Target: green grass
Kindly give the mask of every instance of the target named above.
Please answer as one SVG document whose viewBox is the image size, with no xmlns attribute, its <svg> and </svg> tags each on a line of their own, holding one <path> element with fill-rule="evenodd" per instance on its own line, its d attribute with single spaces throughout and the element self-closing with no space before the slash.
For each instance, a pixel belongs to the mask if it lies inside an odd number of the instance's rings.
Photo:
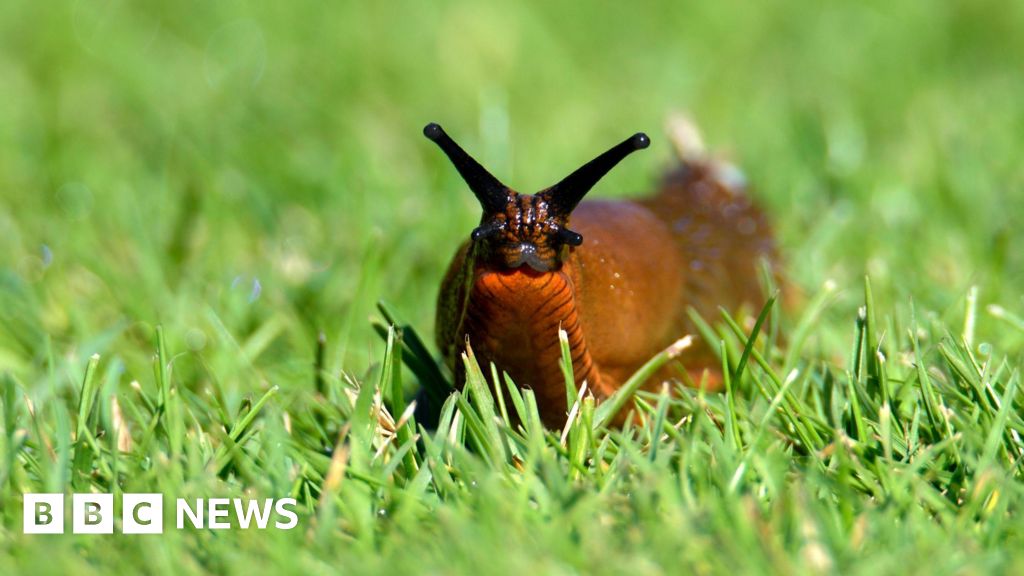
<svg viewBox="0 0 1024 576">
<path fill-rule="evenodd" d="M 1024 4 L 989 2 L 721 2 L 578 8 L 570 2 L 324 4 L 311 2 L 130 3 L 11 0 L 0 12 L 0 573 L 248 573 L 278 567 L 291 572 L 578 573 L 1018 573 L 1024 570 L 1022 401 L 1024 152 Z M 742 166 L 775 224 L 797 307 L 771 307 L 755 335 L 723 318 L 706 318 L 706 334 L 721 343 L 729 393 L 641 397 L 642 423 L 620 431 L 600 426 L 608 409 L 583 400 L 568 431 L 541 431 L 529 393 L 498 404 L 487 391 L 508 383 L 471 363 L 466 393 L 449 400 L 438 432 L 426 434 L 402 415 L 419 382 L 439 382 L 432 339 L 434 300 L 447 261 L 478 218 L 476 203 L 447 162 L 419 133 L 427 121 L 438 121 L 505 181 L 523 190 L 539 189 L 626 135 L 645 129 L 654 145 L 611 173 L 592 195 L 617 198 L 648 191 L 672 155 L 659 129 L 669 111 L 683 109 L 698 120 L 710 145 Z M 297 497 L 301 518 L 297 530 L 175 531 L 161 536 L 22 536 L 21 495 L 29 491 L 163 492 L 170 497 Z"/>
</svg>

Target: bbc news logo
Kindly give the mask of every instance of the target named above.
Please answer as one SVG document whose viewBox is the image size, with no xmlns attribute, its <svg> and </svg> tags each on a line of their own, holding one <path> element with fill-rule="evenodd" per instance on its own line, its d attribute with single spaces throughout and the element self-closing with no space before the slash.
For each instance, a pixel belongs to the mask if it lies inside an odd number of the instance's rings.
<svg viewBox="0 0 1024 576">
<path fill-rule="evenodd" d="M 198 529 L 230 529 L 234 527 L 230 521 L 232 515 L 240 528 L 276 529 L 287 530 L 297 527 L 296 500 L 292 498 L 253 500 L 218 498 L 188 500 L 181 498 L 175 500 L 175 527 L 180 530 L 188 526 Z M 156 493 L 124 493 L 121 499 L 121 532 L 125 534 L 162 534 L 164 530 L 163 495 Z M 113 494 L 76 494 L 71 497 L 71 532 L 77 534 L 112 534 L 114 530 L 115 507 Z M 65 495 L 61 493 L 26 493 L 23 502 L 23 533 L 28 534 L 63 534 L 65 530 Z"/>
</svg>

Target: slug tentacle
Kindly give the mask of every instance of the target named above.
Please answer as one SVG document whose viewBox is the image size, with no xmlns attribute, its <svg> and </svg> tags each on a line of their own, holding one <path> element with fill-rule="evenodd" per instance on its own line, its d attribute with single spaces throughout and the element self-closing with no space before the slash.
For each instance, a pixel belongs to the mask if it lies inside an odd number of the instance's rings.
<svg viewBox="0 0 1024 576">
<path fill-rule="evenodd" d="M 605 174 L 632 152 L 649 146 L 650 140 L 644 133 L 637 133 L 582 166 L 556 184 L 536 194 L 520 194 L 501 183 L 450 138 L 438 124 L 430 123 L 424 129 L 424 134 L 444 151 L 480 202 L 483 209 L 480 225 L 471 232 L 471 239 L 475 247 L 474 254 L 495 268 L 514 269 L 525 265 L 540 273 L 560 269 L 567 252 L 565 248 L 579 247 L 585 241 L 582 235 L 568 228 L 568 222 L 572 212 L 583 197 Z"/>
<path fill-rule="evenodd" d="M 499 232 L 504 228 L 504 222 L 492 220 L 481 225 L 474 229 L 470 237 L 475 241 L 480 241 L 493 236 Z"/>
<path fill-rule="evenodd" d="M 430 123 L 423 130 L 425 136 L 436 143 L 448 157 L 480 202 L 485 212 L 494 213 L 503 211 L 513 193 L 503 184 L 467 153 L 436 123 Z"/>
<path fill-rule="evenodd" d="M 556 234 L 563 243 L 570 246 L 580 246 L 583 241 L 582 235 L 566 228 L 559 228 Z"/>
<path fill-rule="evenodd" d="M 538 194 L 546 197 L 551 210 L 557 214 L 568 216 L 594 185 L 622 160 L 634 151 L 647 148 L 650 144 L 650 140 L 645 133 L 637 133 L 585 164 L 557 183 Z"/>
</svg>

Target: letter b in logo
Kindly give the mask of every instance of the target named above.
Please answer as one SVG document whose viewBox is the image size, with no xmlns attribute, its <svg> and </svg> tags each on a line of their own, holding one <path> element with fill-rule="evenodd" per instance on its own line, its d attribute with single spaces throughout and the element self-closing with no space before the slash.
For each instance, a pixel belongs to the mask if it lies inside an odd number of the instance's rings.
<svg viewBox="0 0 1024 576">
<path fill-rule="evenodd" d="M 64 530 L 64 495 L 60 493 L 25 493 L 23 501 L 23 533 L 28 534 L 62 534 Z"/>
<path fill-rule="evenodd" d="M 113 534 L 113 521 L 114 507 L 112 494 L 74 494 L 72 512 L 73 532 L 77 534 Z"/>
</svg>

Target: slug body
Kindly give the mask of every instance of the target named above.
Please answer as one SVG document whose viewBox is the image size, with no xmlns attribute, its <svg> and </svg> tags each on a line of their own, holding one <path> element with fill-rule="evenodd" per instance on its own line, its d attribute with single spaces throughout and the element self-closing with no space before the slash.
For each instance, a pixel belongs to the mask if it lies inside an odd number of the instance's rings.
<svg viewBox="0 0 1024 576">
<path fill-rule="evenodd" d="M 687 311 L 691 305 L 705 318 L 715 318 L 719 304 L 733 311 L 744 305 L 759 307 L 763 303 L 757 269 L 762 258 L 774 259 L 774 248 L 766 220 L 718 164 L 698 159 L 684 160 L 666 175 L 657 194 L 641 201 L 580 201 L 593 185 L 625 156 L 650 144 L 646 136 L 639 133 L 607 151 L 554 186 L 532 195 L 516 193 L 499 182 L 463 151 L 434 123 L 423 131 L 446 152 L 483 205 L 481 224 L 456 254 L 441 285 L 437 314 L 437 341 L 459 387 L 465 382 L 460 355 L 468 341 L 484 369 L 492 362 L 518 385 L 533 389 L 544 425 L 557 428 L 565 424 L 568 410 L 558 334 L 559 327 L 567 332 L 577 389 L 584 382 L 599 402 L 611 394 L 651 357 L 694 329 Z M 680 357 L 691 382 L 717 388 L 720 382 L 716 357 L 704 343 L 698 343 Z M 680 371 L 664 370 L 646 384 L 651 389 Z"/>
</svg>

